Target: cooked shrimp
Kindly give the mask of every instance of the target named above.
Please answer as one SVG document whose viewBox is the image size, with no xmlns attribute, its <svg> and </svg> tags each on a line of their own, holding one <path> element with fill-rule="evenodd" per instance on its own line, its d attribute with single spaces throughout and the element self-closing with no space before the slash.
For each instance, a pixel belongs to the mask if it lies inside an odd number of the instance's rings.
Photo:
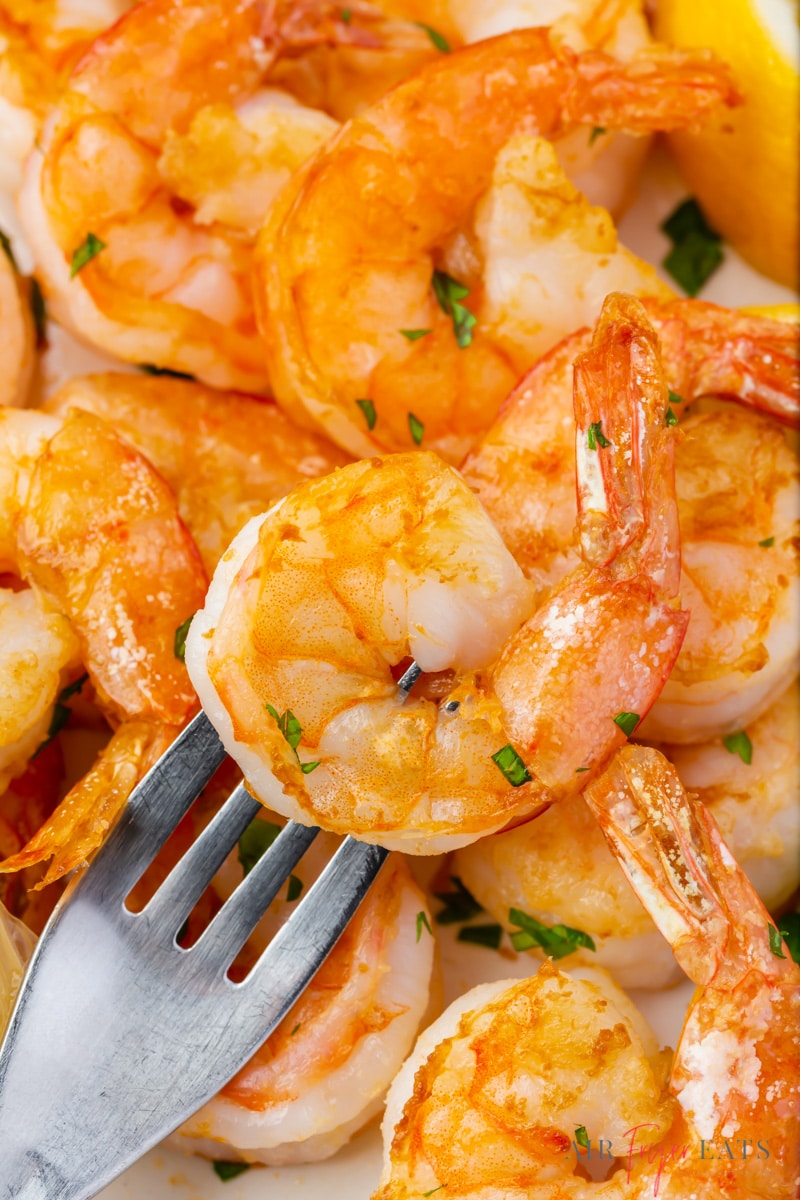
<svg viewBox="0 0 800 1200">
<path fill-rule="evenodd" d="M 660 988 L 676 979 L 674 959 L 607 846 L 599 826 L 580 796 L 562 802 L 528 824 L 483 840 L 456 852 L 453 869 L 477 900 L 506 926 L 512 906 L 549 925 L 560 924 L 587 932 L 595 943 L 596 951 L 578 949 L 563 961 L 568 970 L 574 963 L 594 963 L 611 971 L 616 981 L 626 987 Z M 718 740 L 691 747 L 662 747 L 679 772 L 681 782 L 706 804 L 721 829 L 726 842 L 756 888 L 765 906 L 773 912 L 786 902 L 800 883 L 800 698 L 794 685 L 747 731 L 753 756 L 749 765 Z"/>
<path fill-rule="evenodd" d="M 669 1058 L 653 1055 L 653 1044 L 623 996 L 607 985 L 570 978 L 547 961 L 532 980 L 484 985 L 457 1002 L 423 1037 L 390 1091 L 385 1122 L 385 1168 L 375 1200 L 412 1200 L 441 1188 L 454 1200 L 637 1200 L 656 1195 L 672 1200 L 721 1200 L 722 1196 L 764 1200 L 795 1194 L 798 1126 L 798 1062 L 793 1049 L 800 1006 L 800 968 L 771 949 L 770 919 L 702 806 L 684 794 L 674 772 L 656 751 L 627 746 L 589 791 L 613 850 L 686 971 L 698 985 L 669 1075 L 669 1095 L 662 1084 Z M 586 1178 L 580 1139 L 576 1131 L 623 1163 L 603 1182 Z M 736 1146 L 736 1163 L 724 1152 L 723 1139 Z"/>
<path fill-rule="evenodd" d="M 591 343 L 591 330 L 583 329 L 567 337 L 537 363 L 506 400 L 494 424 L 462 464 L 461 473 L 479 497 L 519 564 L 543 595 L 577 564 L 579 555 L 575 529 L 576 503 L 574 484 L 575 443 L 572 391 L 574 361 Z M 647 297 L 641 300 L 660 339 L 664 369 L 673 398 L 675 416 L 680 418 L 685 404 L 707 394 L 722 396 L 762 410 L 783 421 L 796 424 L 800 413 L 796 327 L 768 318 L 743 314 L 698 300 L 659 301 Z M 702 455 L 688 456 L 679 442 L 676 454 L 679 506 L 684 491 L 701 487 Z M 693 472 L 694 482 L 688 483 L 688 472 Z"/>
<path fill-rule="evenodd" d="M 171 1140 L 181 1148 L 213 1156 L 276 1165 L 328 1158 L 382 1108 L 385 1091 L 412 1046 L 422 1016 L 427 1007 L 434 948 L 426 902 L 401 858 L 390 860 L 320 972 L 261 1049 L 221 1092 L 180 1128 Z M 336 839 L 322 834 L 315 858 L 322 867 Z M 309 866 L 304 858 L 296 874 L 304 883 Z"/>
<path fill-rule="evenodd" d="M 677 522 L 670 494 L 671 434 L 662 421 L 666 400 L 652 334 L 635 300 L 611 298 L 575 390 L 582 437 L 600 416 L 611 439 L 599 465 L 584 454 L 580 459 L 587 565 L 574 573 L 530 621 L 530 588 L 478 503 L 456 473 L 427 452 L 370 459 L 298 488 L 283 503 L 245 528 L 223 559 L 187 640 L 187 665 L 204 708 L 263 803 L 296 819 L 417 853 L 433 853 L 467 843 L 578 788 L 577 768 L 598 770 L 625 737 L 613 718 L 623 710 L 647 711 L 675 659 L 687 617 L 673 608 L 678 575 Z M 398 696 L 393 672 L 410 653 L 426 673 L 438 673 L 433 699 Z M 287 711 L 298 721 L 303 740 L 288 744 Z"/>
<path fill-rule="evenodd" d="M 89 774 L 73 788 L 51 818 L 23 850 L 1 864 L 0 871 L 16 870 L 53 857 L 46 882 L 77 866 L 96 848 L 150 758 L 166 747 L 197 704 L 183 665 L 174 653 L 175 629 L 201 605 L 206 579 L 196 548 L 179 518 L 171 491 L 145 460 L 97 418 L 87 413 L 71 413 L 64 422 L 43 413 L 8 409 L 0 413 L 0 569 L 15 572 L 41 597 L 43 610 L 67 619 L 73 634 L 64 633 L 62 620 L 51 618 L 52 635 L 66 646 L 30 668 L 39 674 L 43 693 L 26 718 L 40 723 L 43 704 L 51 714 L 57 662 L 72 661 L 75 640 L 100 705 L 117 731 Z"/>
<path fill-rule="evenodd" d="M 15 998 L 20 986 L 28 961 L 32 954 L 35 943 L 35 936 L 0 903 L 0 1037 L 1 1039 L 11 1015 Z"/>
<path fill-rule="evenodd" d="M 65 416 L 73 407 L 89 411 L 106 420 L 121 435 L 131 442 L 169 483 L 177 498 L 179 511 L 211 574 L 231 540 L 248 520 L 285 495 L 299 482 L 326 474 L 349 461 L 346 455 L 324 438 L 294 425 L 275 404 L 239 394 L 223 393 L 192 383 L 163 376 L 153 377 L 106 373 L 71 380 L 44 404 L 45 411 Z"/>
<path fill-rule="evenodd" d="M 190 373 L 215 386 L 265 392 L 268 381 L 252 313 L 249 276 L 253 237 L 273 196 L 304 159 L 337 128 L 326 114 L 305 108 L 284 93 L 261 87 L 277 57 L 323 41 L 380 47 L 380 13 L 363 3 L 352 7 L 350 21 L 328 0 L 297 0 L 293 3 L 247 0 L 233 7 L 222 0 L 144 0 L 95 42 L 76 70 L 27 170 L 20 213 L 55 317 L 85 340 L 127 361 L 152 363 Z M 421 29 L 414 34 L 434 52 Z"/>
<path fill-rule="evenodd" d="M 24 771 L 11 780 L 0 796 L 0 860 L 18 853 L 49 818 L 64 793 L 65 761 L 61 738 L 56 736 L 43 745 L 28 763 Z M 41 932 L 61 894 L 63 880 L 44 890 L 35 890 L 46 869 L 42 863 L 18 872 L 0 877 L 0 901 L 12 915 L 22 920 L 27 927 L 37 934 Z"/>
<path fill-rule="evenodd" d="M 532 359 L 516 363 L 494 333 L 502 302 L 495 285 L 504 266 L 492 262 L 482 243 L 502 240 L 490 214 L 475 209 L 491 189 L 500 151 L 516 133 L 553 135 L 582 122 L 643 133 L 668 124 L 693 123 L 720 101 L 736 99 L 723 69 L 709 60 L 662 54 L 623 65 L 596 51 L 577 56 L 539 29 L 514 33 L 463 49 L 427 67 L 344 127 L 286 186 L 273 206 L 256 248 L 256 298 L 272 384 L 279 403 L 325 429 L 331 438 L 357 456 L 408 448 L 419 441 L 457 463 L 493 418 L 501 400 Z M 582 213 L 561 246 L 568 260 L 574 239 L 603 257 L 615 248 L 609 217 Z M 527 197 L 510 257 L 524 260 L 528 221 L 549 240 L 563 212 L 563 196 L 529 214 Z M 606 270 L 589 318 L 596 318 L 601 298 L 614 287 L 657 291 L 655 273 L 632 260 L 627 270 Z M 566 326 L 560 326 L 552 297 L 520 317 L 525 327 L 548 326 L 539 353 L 575 324 L 574 289 L 567 288 L 570 309 Z M 540 266 L 561 259 L 557 251 L 541 254 Z M 644 273 L 651 287 L 636 287 Z M 511 290 L 505 271 L 503 297 Z M 472 312 L 462 303 L 469 292 Z"/>
<path fill-rule="evenodd" d="M 35 359 L 35 336 L 30 307 L 27 283 L 20 277 L 10 253 L 3 244 L 0 248 L 0 360 L 2 367 L 0 374 L 0 406 L 24 405 L 32 377 Z"/>
</svg>

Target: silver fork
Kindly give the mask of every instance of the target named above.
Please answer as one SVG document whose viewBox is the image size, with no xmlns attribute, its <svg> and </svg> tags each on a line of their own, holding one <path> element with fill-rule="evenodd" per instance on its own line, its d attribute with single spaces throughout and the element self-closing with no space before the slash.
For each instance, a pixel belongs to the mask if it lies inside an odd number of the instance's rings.
<svg viewBox="0 0 800 1200">
<path fill-rule="evenodd" d="M 371 885 L 388 852 L 347 838 L 242 983 L 233 983 L 225 973 L 257 922 L 319 831 L 290 822 L 243 880 L 194 945 L 186 951 L 176 943 L 179 930 L 224 859 L 261 807 L 240 784 L 140 913 L 131 913 L 124 900 L 226 755 L 210 721 L 201 712 L 133 792 L 119 822 L 92 863 L 51 918 L 33 956 L 0 1052 L 0 1200 L 87 1200 L 187 1118 L 233 1076 L 283 1018 L 326 958 Z M 418 673 L 407 672 L 397 686 L 407 695 Z"/>
</svg>

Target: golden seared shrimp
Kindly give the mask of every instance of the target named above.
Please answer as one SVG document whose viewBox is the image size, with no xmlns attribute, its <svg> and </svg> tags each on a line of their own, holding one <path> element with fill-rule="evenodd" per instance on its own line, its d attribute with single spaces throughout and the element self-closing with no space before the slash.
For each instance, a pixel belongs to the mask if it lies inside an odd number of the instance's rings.
<svg viewBox="0 0 800 1200">
<path fill-rule="evenodd" d="M 579 555 L 575 528 L 576 500 L 574 484 L 575 442 L 572 393 L 574 361 L 591 343 L 591 331 L 584 328 L 564 339 L 530 370 L 506 400 L 494 424 L 460 466 L 461 473 L 482 502 L 527 577 L 544 594 L 577 564 Z M 685 404 L 710 394 L 741 402 L 789 424 L 797 424 L 800 413 L 800 392 L 796 327 L 767 317 L 744 314 L 699 300 L 659 301 L 651 297 L 641 300 L 659 337 L 664 369 L 673 398 L 673 413 L 680 419 Z M 680 441 L 675 454 L 679 503 L 685 489 L 702 487 L 702 456 L 685 454 Z M 689 485 L 688 472 L 701 476 Z"/>
<path fill-rule="evenodd" d="M 691 124 L 720 102 L 737 98 L 722 67 L 712 61 L 664 52 L 622 64 L 598 51 L 577 55 L 539 29 L 516 32 L 460 50 L 427 67 L 349 123 L 292 178 L 273 206 L 256 248 L 256 300 L 276 399 L 296 417 L 299 412 L 355 455 L 407 449 L 421 442 L 456 463 L 490 422 L 520 372 L 575 323 L 574 287 L 558 288 L 570 310 L 566 325 L 559 324 L 556 299 L 541 300 L 542 273 L 563 255 L 539 249 L 538 308 L 521 314 L 517 325 L 546 325 L 539 350 L 520 364 L 496 335 L 510 286 L 500 251 L 524 268 L 529 222 L 543 248 L 575 194 L 530 208 L 530 188 L 517 203 L 516 230 L 479 207 L 508 169 L 501 151 L 515 134 L 555 135 L 576 125 L 624 128 L 640 134 L 668 124 Z M 559 245 L 568 260 L 575 240 L 587 246 L 594 266 L 616 246 L 610 218 L 583 212 Z M 588 319 L 596 319 L 602 297 L 613 289 L 658 290 L 655 273 L 632 260 L 627 271 L 605 271 Z M 527 142 L 513 143 L 506 155 L 524 155 Z M 551 150 L 546 170 L 562 179 Z M 534 156 L 546 157 L 547 149 L 534 141 Z"/>
<path fill-rule="evenodd" d="M 592 350 L 583 357 L 576 395 L 581 439 L 604 427 L 608 436 L 579 458 L 586 565 L 579 568 L 529 621 L 531 590 L 476 499 L 454 471 L 428 452 L 369 459 L 302 487 L 242 531 L 218 567 L 203 611 L 194 620 L 187 643 L 187 665 L 205 710 L 262 802 L 296 819 L 414 853 L 434 853 L 464 845 L 574 790 L 587 778 L 577 770 L 599 770 L 625 737 L 623 712 L 646 713 L 668 674 L 681 643 L 687 617 L 675 608 L 679 553 L 670 467 L 672 432 L 663 425 L 666 396 L 652 334 L 636 301 L 615 296 L 608 301 Z M 399 695 L 395 682 L 408 655 L 435 678 L 419 697 Z"/>
<path fill-rule="evenodd" d="M 179 517 L 172 492 L 145 459 L 92 414 L 75 412 L 63 421 L 37 411 L 0 410 L 0 568 L 32 585 L 31 621 L 47 624 L 42 614 L 49 614 L 49 632 L 56 645 L 38 667 L 20 654 L 19 674 L 40 672 L 41 697 L 32 699 L 36 689 L 30 680 L 14 703 L 28 703 L 25 720 L 39 729 L 43 703 L 52 716 L 57 674 L 75 659 L 75 646 L 101 706 L 115 730 L 108 747 L 30 843 L 0 866 L 3 871 L 17 870 L 52 857 L 47 883 L 79 864 L 98 846 L 141 773 L 167 745 L 197 706 L 183 663 L 175 655 L 175 631 L 201 604 L 207 581 L 198 552 Z"/>
<path fill-rule="evenodd" d="M 225 549 L 244 524 L 304 480 L 328 473 L 349 461 L 346 455 L 326 439 L 294 425 L 276 404 L 240 394 L 218 392 L 201 385 L 164 376 L 154 377 L 105 373 L 71 380 L 44 404 L 44 410 L 64 417 L 73 407 L 96 413 L 136 447 L 169 483 L 177 498 L 179 511 L 201 553 L 208 573 L 212 573 Z"/>
<path fill-rule="evenodd" d="M 325 113 L 303 107 L 287 94 L 262 86 L 277 57 L 323 41 L 380 47 L 382 14 L 364 4 L 354 5 L 348 22 L 329 0 L 248 0 L 233 6 L 221 0 L 143 0 L 94 43 L 75 71 L 27 169 L 20 210 L 53 315 L 86 341 L 126 361 L 152 363 L 190 373 L 213 385 L 263 393 L 268 385 L 253 316 L 249 277 L 253 240 L 271 199 L 299 164 L 338 127 Z M 434 54 L 423 31 L 413 33 Z"/>
<path fill-rule="evenodd" d="M 730 410 L 691 415 L 681 426 L 683 437 L 676 451 L 676 480 L 681 530 L 682 558 L 681 594 L 692 614 L 684 645 L 671 676 L 640 733 L 649 740 L 691 743 L 737 731 L 760 715 L 797 675 L 800 656 L 798 553 L 800 529 L 800 485 L 797 458 L 774 423 L 757 413 Z"/>
<path fill-rule="evenodd" d="M 5 236 L 1 234 L 0 257 L 0 360 L 2 367 L 0 374 L 0 406 L 24 405 L 32 376 L 35 359 L 35 335 L 27 285 L 19 275 Z"/>
<path fill-rule="evenodd" d="M 385 1092 L 413 1044 L 422 1017 L 427 1008 L 435 942 L 424 926 L 431 923 L 425 899 L 400 856 L 389 860 L 361 907 L 312 983 L 263 1046 L 229 1084 L 176 1132 L 171 1141 L 180 1148 L 220 1158 L 275 1165 L 326 1159 L 382 1109 Z M 337 842 L 331 835 L 319 835 L 312 865 L 303 860 L 296 877 L 307 884 L 309 865 L 321 869 Z M 294 903 L 280 900 L 270 908 L 255 954 Z"/>
<path fill-rule="evenodd" d="M 548 925 L 563 924 L 591 935 L 596 951 L 578 949 L 563 962 L 568 970 L 574 963 L 593 964 L 609 969 L 620 986 L 658 988 L 674 981 L 676 969 L 671 953 L 608 848 L 601 831 L 582 797 L 575 795 L 525 825 L 490 837 L 456 852 L 453 869 L 477 900 L 506 926 L 512 906 Z M 661 747 L 679 773 L 682 784 L 706 804 L 721 829 L 726 842 L 755 887 L 765 906 L 773 912 L 787 902 L 800 883 L 800 699 L 794 684 L 747 731 L 744 760 L 719 739 L 690 747 Z"/>
<path fill-rule="evenodd" d="M 800 975 L 749 882 L 728 851 L 703 806 L 684 793 L 673 769 L 657 751 L 631 746 L 621 750 L 608 772 L 587 790 L 613 850 L 689 976 L 698 984 L 664 1089 L 668 1056 L 655 1057 L 652 1042 L 620 992 L 598 980 L 570 978 L 547 961 L 532 980 L 485 985 L 457 1001 L 423 1037 L 393 1086 L 386 1106 L 384 1175 L 374 1200 L 413 1200 L 441 1189 L 453 1200 L 635 1200 L 657 1196 L 670 1200 L 783 1200 L 796 1193 L 799 1124 L 796 1032 L 800 1011 Z M 583 1172 L 590 1148 L 595 1165 L 616 1157 L 618 1164 L 609 1178 L 593 1181 Z"/>
</svg>

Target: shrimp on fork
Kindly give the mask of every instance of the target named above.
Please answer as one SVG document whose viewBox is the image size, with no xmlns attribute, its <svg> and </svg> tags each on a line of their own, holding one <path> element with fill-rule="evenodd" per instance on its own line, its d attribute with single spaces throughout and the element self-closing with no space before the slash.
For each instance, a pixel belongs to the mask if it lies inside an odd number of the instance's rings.
<svg viewBox="0 0 800 1200">
<path fill-rule="evenodd" d="M 33 372 L 35 360 L 35 334 L 31 314 L 27 284 L 20 276 L 8 244 L 4 239 L 0 249 L 0 354 L 4 368 L 0 377 L 0 405 L 11 405 L 20 406 L 25 403 Z"/>
<path fill-rule="evenodd" d="M 547 961 L 532 979 L 483 985 L 456 1002 L 422 1038 L 390 1091 L 384 1125 L 385 1171 L 374 1200 L 408 1200 L 443 1189 L 451 1200 L 677 1200 L 788 1200 L 797 1190 L 800 1072 L 795 1046 L 800 1007 L 800 973 L 748 880 L 726 848 L 709 813 L 682 788 L 674 770 L 657 750 L 631 745 L 620 750 L 607 773 L 587 789 L 587 801 L 601 823 L 611 849 L 697 989 L 664 1087 L 668 1056 L 656 1054 L 652 1036 L 631 1003 L 598 971 L 577 971 L 572 979 Z M 578 1172 L 582 1144 L 597 1147 L 600 1138 L 619 1163 L 606 1180 L 593 1180 Z"/>
<path fill-rule="evenodd" d="M 532 618 L 530 588 L 475 498 L 456 473 L 428 452 L 373 458 L 296 489 L 286 500 L 246 527 L 223 558 L 187 641 L 187 667 L 206 711 L 262 802 L 287 816 L 414 853 L 434 853 L 466 844 L 579 789 L 605 763 L 626 737 L 618 718 L 625 711 L 643 715 L 653 702 L 678 653 L 687 618 L 676 606 L 679 554 L 671 465 L 673 432 L 664 425 L 667 396 L 652 332 L 637 301 L 619 295 L 608 300 L 591 350 L 581 361 L 576 393 L 581 441 L 605 430 L 578 458 L 586 565 L 579 568 Z M 429 676 L 409 698 L 397 694 L 396 681 L 409 654 Z"/>
</svg>

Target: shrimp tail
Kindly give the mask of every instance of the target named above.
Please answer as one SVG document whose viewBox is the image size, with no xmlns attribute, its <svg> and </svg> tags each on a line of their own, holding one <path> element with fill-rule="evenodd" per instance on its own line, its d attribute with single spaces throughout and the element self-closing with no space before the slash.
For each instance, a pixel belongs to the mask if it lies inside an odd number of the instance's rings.
<svg viewBox="0 0 800 1200">
<path fill-rule="evenodd" d="M 800 426 L 800 334 L 797 324 L 755 314 L 733 311 L 707 302 L 679 300 L 667 303 L 648 299 L 647 311 L 657 324 L 673 390 L 686 400 L 705 395 L 718 395 L 764 412 L 793 428 Z"/>
<path fill-rule="evenodd" d="M 740 105 L 744 100 L 732 81 L 729 68 L 709 51 L 683 51 L 663 47 L 644 52 L 625 65 L 600 52 L 587 52 L 575 57 L 572 85 L 565 108 L 565 118 L 576 123 L 590 123 L 600 127 L 623 128 L 632 133 L 641 134 L 691 128 L 701 125 L 709 113 L 721 104 L 731 108 Z"/>
<path fill-rule="evenodd" d="M 0 863 L 0 874 L 13 873 L 51 859 L 47 873 L 34 887 L 38 891 L 84 863 L 101 845 L 125 804 L 133 788 L 159 755 L 165 751 L 178 732 L 178 728 L 133 721 L 120 726 L 87 774 L 70 790 L 52 814 L 23 848 Z"/>
</svg>

